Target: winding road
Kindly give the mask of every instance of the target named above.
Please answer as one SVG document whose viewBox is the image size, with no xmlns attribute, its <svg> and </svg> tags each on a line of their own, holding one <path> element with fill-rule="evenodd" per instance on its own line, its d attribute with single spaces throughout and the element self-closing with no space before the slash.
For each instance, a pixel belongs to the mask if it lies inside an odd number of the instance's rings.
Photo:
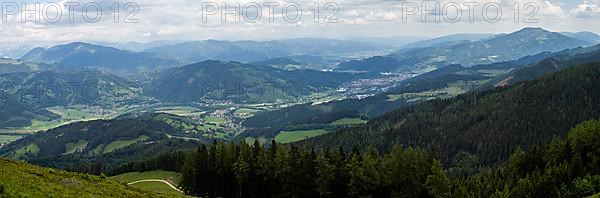
<svg viewBox="0 0 600 198">
<path fill-rule="evenodd" d="M 156 179 L 149 179 L 145 180 L 141 180 L 128 183 L 128 185 L 130 185 L 138 183 L 147 182 L 161 182 L 166 184 L 173 189 L 181 193 L 183 193 L 183 191 L 182 191 L 175 186 L 168 182 L 164 180 Z"/>
</svg>

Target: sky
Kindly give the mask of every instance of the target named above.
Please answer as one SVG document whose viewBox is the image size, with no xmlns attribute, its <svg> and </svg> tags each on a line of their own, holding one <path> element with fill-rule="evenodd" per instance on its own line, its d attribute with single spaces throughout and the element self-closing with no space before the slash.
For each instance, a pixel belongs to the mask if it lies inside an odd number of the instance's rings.
<svg viewBox="0 0 600 198">
<path fill-rule="evenodd" d="M 307 0 L 296 1 L 284 0 L 251 1 L 247 0 L 217 0 L 211 1 L 189 0 L 103 0 L 95 1 L 85 0 L 39 1 L 39 7 L 35 7 L 35 0 L 9 2 L 2 0 L 2 23 L 0 23 L 0 43 L 91 41 L 104 42 L 147 42 L 155 40 L 201 40 L 210 39 L 233 40 L 270 40 L 305 37 L 348 39 L 370 37 L 434 37 L 457 33 L 505 33 L 515 31 L 524 27 L 540 27 L 553 31 L 588 31 L 600 33 L 600 0 L 440 0 Z M 426 21 L 422 21 L 423 10 L 434 10 L 436 3 L 440 5 L 437 14 L 426 14 Z M 230 13 L 225 14 L 227 21 L 222 21 L 222 13 Z M 240 17 L 239 22 L 234 21 L 236 16 Z M 226 8 L 222 8 L 222 3 L 226 3 Z M 236 1 L 240 5 L 235 9 Z"/>
</svg>

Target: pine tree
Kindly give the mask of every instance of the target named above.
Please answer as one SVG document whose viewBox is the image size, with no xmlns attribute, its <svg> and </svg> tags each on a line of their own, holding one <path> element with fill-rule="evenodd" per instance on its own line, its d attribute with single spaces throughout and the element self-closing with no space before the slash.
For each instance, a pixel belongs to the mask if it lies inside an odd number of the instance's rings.
<svg viewBox="0 0 600 198">
<path fill-rule="evenodd" d="M 329 152 L 328 150 L 323 154 L 318 155 L 316 162 L 317 175 L 315 180 L 317 191 L 320 197 L 333 197 L 333 185 L 335 181 L 336 177 L 336 169 L 335 165 L 331 164 L 329 161 Z"/>
<path fill-rule="evenodd" d="M 440 161 L 436 160 L 434 160 L 431 169 L 432 174 L 428 176 L 427 175 L 426 185 L 428 189 L 429 193 L 432 197 L 449 197 L 450 189 L 450 181 L 448 177 L 446 175 Z"/>
<path fill-rule="evenodd" d="M 349 197 L 359 197 L 361 194 L 362 196 L 365 191 L 365 182 L 366 178 L 364 174 L 363 170 L 361 166 L 361 161 L 360 156 L 356 154 L 352 154 L 346 166 L 349 174 L 348 193 Z"/>
</svg>

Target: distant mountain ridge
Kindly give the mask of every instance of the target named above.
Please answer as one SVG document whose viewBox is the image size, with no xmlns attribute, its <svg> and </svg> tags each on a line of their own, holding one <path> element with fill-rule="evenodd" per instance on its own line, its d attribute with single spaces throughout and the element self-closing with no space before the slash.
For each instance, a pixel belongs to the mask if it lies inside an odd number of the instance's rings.
<svg viewBox="0 0 600 198">
<path fill-rule="evenodd" d="M 34 48 L 20 59 L 27 61 L 39 63 L 56 64 L 62 67 L 73 69 L 100 68 L 110 69 L 114 71 L 133 71 L 145 68 L 154 68 L 164 66 L 170 66 L 177 65 L 177 62 L 155 56 L 154 54 L 141 52 L 135 52 L 97 45 L 80 42 L 75 42 L 66 44 L 54 46 L 47 49 L 43 48 Z"/>
<path fill-rule="evenodd" d="M 453 34 L 451 35 L 443 36 L 431 39 L 414 42 L 403 46 L 402 45 L 402 49 L 409 50 L 407 49 L 429 47 L 439 45 L 448 45 L 455 44 L 461 42 L 475 41 L 480 40 L 487 39 L 494 36 L 494 34 Z"/>
<path fill-rule="evenodd" d="M 590 42 L 595 44 L 600 43 L 600 35 L 598 35 L 592 32 L 582 31 L 584 32 L 561 32 L 561 34 L 574 38 L 581 40 Z"/>
<path fill-rule="evenodd" d="M 279 57 L 281 58 L 276 58 L 255 62 L 249 63 L 249 64 L 261 66 L 269 66 L 281 69 L 288 69 L 299 68 L 304 63 L 300 63 L 293 60 L 289 58 Z"/>
<path fill-rule="evenodd" d="M 388 65 L 381 65 L 376 63 L 372 63 L 370 59 L 366 59 L 358 61 L 342 63 L 337 66 L 337 70 L 379 71 L 383 70 L 394 71 L 419 71 L 431 67 L 440 67 L 452 64 L 460 64 L 468 67 L 480 64 L 487 64 L 517 59 L 525 56 L 537 54 L 543 52 L 554 52 L 575 47 L 591 45 L 592 43 L 569 37 L 559 33 L 552 32 L 539 28 L 526 28 L 509 34 L 500 35 L 487 39 L 475 41 L 461 42 L 451 45 L 434 46 L 395 52 L 387 57 L 398 60 Z"/>
<path fill-rule="evenodd" d="M 188 64 L 208 60 L 233 61 L 241 62 L 245 63 L 261 61 L 275 58 L 306 55 L 313 55 L 324 56 L 365 51 L 378 51 L 386 48 L 373 44 L 364 42 L 340 40 L 326 39 L 299 38 L 299 39 L 276 40 L 270 41 L 228 41 L 214 40 L 192 41 L 169 45 L 162 46 L 145 50 L 144 52 L 156 53 L 164 57 L 182 62 Z"/>
</svg>

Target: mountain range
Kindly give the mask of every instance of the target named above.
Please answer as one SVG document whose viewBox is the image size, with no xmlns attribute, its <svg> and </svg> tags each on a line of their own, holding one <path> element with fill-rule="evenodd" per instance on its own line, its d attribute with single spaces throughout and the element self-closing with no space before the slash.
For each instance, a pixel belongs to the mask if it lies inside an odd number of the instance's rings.
<svg viewBox="0 0 600 198">
<path fill-rule="evenodd" d="M 25 61 L 39 63 L 55 64 L 67 69 L 102 68 L 117 72 L 129 72 L 151 68 L 171 66 L 177 65 L 179 63 L 160 57 L 160 58 L 151 53 L 139 52 L 135 52 L 97 45 L 80 42 L 68 43 L 70 44 L 59 45 L 48 48 L 35 48 L 20 58 Z"/>
<path fill-rule="evenodd" d="M 158 54 L 165 58 L 176 60 L 180 62 L 188 64 L 208 60 L 234 61 L 246 63 L 260 61 L 275 58 L 305 55 L 317 55 L 323 57 L 329 57 L 337 55 L 367 51 L 380 51 L 387 48 L 378 45 L 364 42 L 342 40 L 322 39 L 301 38 L 296 39 L 269 41 L 228 41 L 210 40 L 185 42 L 172 45 L 161 46 L 143 51 Z"/>
<path fill-rule="evenodd" d="M 335 88 L 341 84 L 367 75 L 356 75 L 345 73 L 324 72 L 312 70 L 297 70 L 289 71 L 266 66 L 260 66 L 233 62 L 211 61 L 205 61 L 198 63 L 169 69 L 159 73 L 145 85 L 145 92 L 154 97 L 168 101 L 181 102 L 196 102 L 203 99 L 220 100 L 231 100 L 239 102 L 270 102 L 281 100 L 297 99 L 314 93 L 327 91 Z"/>
<path fill-rule="evenodd" d="M 401 50 L 407 50 L 415 48 L 420 48 L 445 45 L 450 45 L 462 42 L 475 41 L 481 40 L 488 39 L 496 35 L 493 34 L 453 34 L 451 35 L 443 36 L 431 39 L 427 39 L 403 45 Z"/>
<path fill-rule="evenodd" d="M 585 31 L 581 32 L 561 32 L 561 34 L 574 38 L 585 41 L 590 42 L 596 44 L 600 42 L 600 35 L 598 35 L 592 32 L 588 32 Z"/>
<path fill-rule="evenodd" d="M 388 56 L 387 65 L 380 65 L 381 62 L 375 61 L 371 58 L 338 64 L 336 70 L 373 71 L 388 71 L 392 72 L 403 71 L 421 71 L 432 67 L 437 68 L 452 64 L 460 64 L 468 67 L 468 66 L 513 60 L 524 56 L 533 55 L 543 52 L 554 52 L 577 47 L 591 45 L 591 42 L 581 40 L 569 37 L 559 33 L 549 31 L 539 28 L 526 28 L 509 34 L 498 35 L 487 39 L 472 41 L 465 41 L 447 45 L 441 45 L 397 51 Z"/>
</svg>

